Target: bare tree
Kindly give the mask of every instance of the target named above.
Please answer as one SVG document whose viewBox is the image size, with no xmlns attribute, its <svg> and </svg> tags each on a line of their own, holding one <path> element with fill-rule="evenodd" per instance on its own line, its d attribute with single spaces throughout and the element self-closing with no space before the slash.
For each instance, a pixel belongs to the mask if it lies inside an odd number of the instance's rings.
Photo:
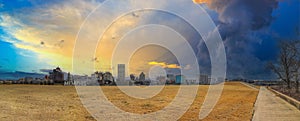
<svg viewBox="0 0 300 121">
<path fill-rule="evenodd" d="M 300 41 L 295 41 L 291 43 L 293 48 L 294 48 L 296 55 L 294 62 L 294 67 L 293 67 L 295 71 L 294 75 L 295 77 L 295 81 L 294 79 L 295 83 L 296 93 L 299 93 L 299 84 L 300 78 L 299 80 L 300 68 Z"/>
<path fill-rule="evenodd" d="M 294 45 L 295 48 L 297 52 L 297 56 L 295 62 L 296 73 L 294 74 L 296 74 L 295 78 L 295 82 L 296 84 L 295 83 L 296 93 L 299 93 L 299 84 L 300 78 L 299 80 L 300 68 L 300 45 L 299 47 L 300 43 L 299 41 L 296 41 Z"/>
<path fill-rule="evenodd" d="M 299 79 L 297 79 L 296 82 L 296 92 L 299 93 Z"/>
<path fill-rule="evenodd" d="M 135 79 L 135 78 L 134 74 L 130 74 L 130 78 L 133 82 Z"/>
<path fill-rule="evenodd" d="M 280 55 L 279 53 L 278 61 L 275 63 L 269 63 L 269 68 L 273 70 L 279 78 L 287 84 L 287 88 L 290 89 L 291 89 L 291 82 L 295 79 L 296 83 L 298 83 L 298 78 L 294 78 L 296 76 L 297 77 L 298 77 L 300 66 L 300 61 L 299 46 L 300 42 L 298 41 L 281 41 L 280 44 Z"/>
<path fill-rule="evenodd" d="M 299 72 L 296 72 L 295 78 L 295 82 L 296 84 L 295 83 L 296 93 L 299 93 Z"/>
</svg>

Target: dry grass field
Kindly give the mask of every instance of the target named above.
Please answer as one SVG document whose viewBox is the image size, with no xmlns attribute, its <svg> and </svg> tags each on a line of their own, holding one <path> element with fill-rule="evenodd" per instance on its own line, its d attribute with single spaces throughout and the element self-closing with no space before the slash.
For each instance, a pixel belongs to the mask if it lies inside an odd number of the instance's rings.
<svg viewBox="0 0 300 121">
<path fill-rule="evenodd" d="M 15 120 L 19 121 L 30 120 L 79 120 L 79 121 L 94 120 L 93 118 L 82 105 L 74 87 L 35 85 L 0 85 L 0 120 Z M 226 82 L 224 88 L 222 95 L 214 110 L 203 120 L 250 120 L 252 116 L 253 105 L 254 105 L 258 91 L 250 88 L 237 82 Z M 178 86 L 166 86 L 160 94 L 150 99 L 144 100 L 131 98 L 120 91 L 117 87 L 108 86 L 106 87 L 101 87 L 109 100 L 114 104 L 125 111 L 143 114 L 157 111 L 170 103 L 175 96 L 178 90 Z M 180 120 L 197 120 L 200 107 L 203 102 L 208 86 L 200 86 L 196 99 L 187 112 L 182 116 Z"/>
</svg>

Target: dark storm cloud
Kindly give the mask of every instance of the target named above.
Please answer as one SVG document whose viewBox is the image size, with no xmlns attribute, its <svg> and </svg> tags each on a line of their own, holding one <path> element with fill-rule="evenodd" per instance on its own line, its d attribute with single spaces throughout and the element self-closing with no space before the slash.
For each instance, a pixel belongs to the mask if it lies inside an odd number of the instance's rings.
<svg viewBox="0 0 300 121">
<path fill-rule="evenodd" d="M 277 8 L 278 4 L 278 0 L 211 0 L 211 2 L 208 7 L 214 10 L 218 13 L 219 13 L 219 20 L 221 24 L 220 23 L 221 26 L 226 28 L 230 27 L 232 29 L 227 29 L 227 32 L 235 32 L 238 30 L 257 30 L 262 28 L 263 27 L 270 25 L 273 19 L 272 14 L 273 10 Z"/>
<path fill-rule="evenodd" d="M 264 65 L 267 60 L 262 60 L 258 58 L 256 54 L 254 54 L 256 47 L 260 45 L 264 41 L 261 37 L 259 33 L 264 32 L 264 28 L 268 27 L 274 19 L 272 15 L 273 11 L 277 8 L 278 4 L 278 0 L 211 0 L 208 4 L 208 8 L 215 10 L 218 14 L 218 20 L 215 21 L 225 44 L 228 63 L 228 76 L 234 77 L 255 78 L 253 75 L 260 76 L 260 77 L 268 75 Z M 260 74 L 266 74 L 264 75 L 258 75 Z"/>
</svg>

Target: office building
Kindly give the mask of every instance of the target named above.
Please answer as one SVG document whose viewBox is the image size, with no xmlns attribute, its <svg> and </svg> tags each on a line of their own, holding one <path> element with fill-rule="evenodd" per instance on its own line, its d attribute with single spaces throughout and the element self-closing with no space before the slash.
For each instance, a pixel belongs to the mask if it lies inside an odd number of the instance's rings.
<svg viewBox="0 0 300 121">
<path fill-rule="evenodd" d="M 125 81 L 125 64 L 118 64 L 118 81 Z"/>
</svg>

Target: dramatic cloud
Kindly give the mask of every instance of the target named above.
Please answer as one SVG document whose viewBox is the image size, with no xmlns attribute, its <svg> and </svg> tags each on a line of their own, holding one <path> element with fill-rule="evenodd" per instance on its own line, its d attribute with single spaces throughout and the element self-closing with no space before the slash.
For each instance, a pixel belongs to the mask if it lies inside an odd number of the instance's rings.
<svg viewBox="0 0 300 121">
<path fill-rule="evenodd" d="M 54 67 L 60 66 L 66 70 L 71 71 L 72 63 L 73 48 L 75 44 L 76 36 L 83 22 L 90 12 L 98 6 L 102 1 L 98 0 L 55 0 L 51 1 L 31 0 L 33 6 L 22 8 L 17 8 L 13 10 L 0 12 L 0 28 L 6 33 L 0 36 L 0 40 L 13 44 L 13 46 L 21 50 L 31 51 L 36 54 L 27 54 L 22 51 L 16 52 L 29 58 L 29 57 L 37 55 L 35 59 L 40 62 L 44 62 Z M 228 76 L 235 77 L 243 77 L 247 78 L 264 77 L 270 75 L 264 70 L 266 62 L 270 60 L 261 58 L 257 53 L 258 47 L 263 48 L 262 44 L 276 43 L 274 42 L 265 42 L 267 37 L 271 41 L 275 40 L 267 34 L 271 33 L 268 28 L 274 19 L 273 11 L 278 7 L 278 0 L 194 0 L 195 3 L 201 3 L 203 8 L 207 9 L 212 18 L 215 22 L 220 32 L 225 44 L 228 64 Z M 200 64 L 201 72 L 210 73 L 210 58 L 205 44 L 195 30 L 177 17 L 163 13 L 157 13 L 142 11 L 140 12 L 135 12 L 120 18 L 108 28 L 98 46 L 97 51 L 93 57 L 82 58 L 82 63 L 95 63 L 96 70 L 112 70 L 110 63 L 113 50 L 118 41 L 129 31 L 140 25 L 147 24 L 156 24 L 165 25 L 175 30 L 181 34 L 188 40 L 195 52 Z M 158 53 L 159 57 L 143 61 L 140 65 L 150 66 L 147 62 L 152 61 L 154 65 L 162 65 L 163 67 L 180 68 L 176 63 L 176 59 L 170 58 L 170 54 Z M 173 6 L 163 1 L 158 5 L 175 9 L 185 5 L 185 1 L 177 6 Z M 94 18 L 95 23 L 105 21 L 104 16 L 98 16 Z M 97 25 L 92 25 L 86 33 L 91 33 L 96 29 Z M 267 56 L 271 52 L 266 52 L 262 49 L 258 52 L 265 53 L 261 56 Z M 143 1 L 142 4 L 158 4 L 151 1 Z M 181 69 L 188 69 L 192 66 L 182 65 Z M 187 13 L 193 16 L 195 11 L 186 11 Z M 149 51 L 149 53 L 142 53 L 145 57 L 153 53 Z M 98 37 L 98 35 L 89 35 L 88 37 L 93 38 Z M 90 53 L 83 49 L 82 54 Z M 143 72 L 144 68 L 136 68 Z M 262 35 L 267 36 L 263 38 Z M 83 44 L 89 44 L 88 42 Z"/>
<path fill-rule="evenodd" d="M 103 0 L 84 0 L 76 1 L 72 0 L 54 1 L 49 1 L 45 4 L 39 3 L 42 1 L 34 0 L 30 2 L 35 6 L 29 8 L 6 12 L 2 12 L 0 15 L 0 27 L 5 31 L 6 35 L 0 37 L 4 41 L 11 43 L 17 48 L 30 51 L 37 53 L 38 57 L 37 58 L 49 65 L 62 67 L 71 72 L 73 52 L 76 38 L 81 26 L 86 18 Z M 96 56 L 100 56 L 96 61 L 82 61 L 82 63 L 87 63 L 102 62 L 97 65 L 97 69 L 104 66 L 106 67 L 110 61 L 111 54 L 115 44 L 122 37 L 119 33 L 123 31 L 128 32 L 128 27 L 135 25 L 138 20 L 139 15 L 135 13 L 131 15 L 123 18 L 115 22 L 113 27 L 109 28 L 99 44 L 103 45 L 106 48 L 98 48 Z M 99 29 L 97 25 L 93 25 L 87 32 L 87 34 L 93 33 L 94 29 Z M 95 16 L 94 21 L 105 21 L 104 16 Z M 88 35 L 92 38 L 96 38 L 100 35 L 98 32 L 97 35 Z M 84 51 L 88 49 L 83 49 L 82 54 L 91 53 Z M 98 55 L 98 52 L 102 54 Z M 84 44 L 88 44 L 88 42 Z"/>
<path fill-rule="evenodd" d="M 152 62 L 148 62 L 148 64 L 154 66 L 152 65 L 161 66 L 163 68 L 176 69 L 180 69 L 181 67 L 176 64 L 169 64 L 165 62 L 160 62 L 150 61 Z"/>
<path fill-rule="evenodd" d="M 223 39 L 226 48 L 228 63 L 228 74 L 232 74 L 232 76 L 247 77 L 247 76 L 256 75 L 262 73 L 259 71 L 265 71 L 264 68 L 265 60 L 261 60 L 254 54 L 255 46 L 261 44 L 263 40 L 259 36 L 261 32 L 264 32 L 264 28 L 268 27 L 271 23 L 273 19 L 272 12 L 277 8 L 278 4 L 278 0 L 194 0 L 194 2 L 199 3 L 204 3 L 211 9 L 218 13 L 218 18 L 216 21 L 216 23 Z"/>
<path fill-rule="evenodd" d="M 278 0 L 250 0 L 252 1 L 246 0 L 208 0 L 210 1 L 206 1 L 209 8 L 210 8 L 214 10 L 219 14 L 219 18 L 220 26 L 221 31 L 226 31 L 222 34 L 229 36 L 232 36 L 233 34 L 238 35 L 242 35 L 249 31 L 250 30 L 258 30 L 269 25 L 272 21 L 273 19 L 272 14 L 273 10 L 277 8 L 278 4 Z"/>
<path fill-rule="evenodd" d="M 2 35 L 0 38 L 4 41 L 11 43 L 17 48 L 26 50 L 31 51 L 37 53 L 37 59 L 40 59 L 46 63 L 55 66 L 59 65 L 65 68 L 70 71 L 71 69 L 72 57 L 72 53 L 77 33 L 82 23 L 86 17 L 100 2 L 93 0 L 85 0 L 75 1 L 71 0 L 59 1 L 50 1 L 46 4 L 39 4 L 38 1 L 34 0 L 30 2 L 35 6 L 28 8 L 22 8 L 19 10 L 9 11 L 5 12 L 1 12 L 0 17 L 0 27 L 5 31 L 5 35 Z"/>
</svg>

